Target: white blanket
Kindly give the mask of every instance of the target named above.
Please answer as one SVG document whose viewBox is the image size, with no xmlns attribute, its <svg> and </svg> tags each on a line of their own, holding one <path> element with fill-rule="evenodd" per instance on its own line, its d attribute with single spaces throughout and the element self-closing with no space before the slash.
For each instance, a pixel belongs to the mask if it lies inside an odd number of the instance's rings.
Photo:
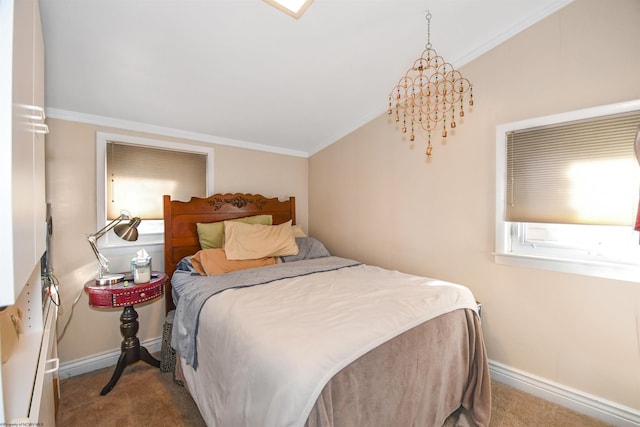
<svg viewBox="0 0 640 427">
<path fill-rule="evenodd" d="M 229 289 L 209 299 L 202 309 L 197 343 L 200 363 L 197 372 L 181 360 L 185 380 L 208 426 L 233 427 L 247 426 L 266 427 L 302 426 L 321 391 L 333 375 L 365 353 L 392 338 L 428 320 L 453 310 L 464 308 L 477 309 L 471 290 L 462 286 L 365 265 L 277 281 L 247 288 Z"/>
</svg>

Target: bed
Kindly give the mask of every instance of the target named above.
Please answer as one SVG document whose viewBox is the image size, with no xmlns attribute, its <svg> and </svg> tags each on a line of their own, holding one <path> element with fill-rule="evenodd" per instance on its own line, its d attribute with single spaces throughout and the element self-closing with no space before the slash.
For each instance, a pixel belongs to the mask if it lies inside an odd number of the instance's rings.
<svg viewBox="0 0 640 427">
<path fill-rule="evenodd" d="M 218 194 L 183 202 L 164 196 L 165 269 L 171 280 L 166 282 L 166 311 L 174 310 L 172 345 L 178 353 L 176 369 L 209 426 L 294 426 L 317 427 L 340 426 L 488 426 L 490 417 L 491 397 L 488 365 L 477 306 L 471 292 L 464 286 L 389 270 L 329 254 L 323 244 L 295 228 L 295 197 L 283 201 L 254 194 Z M 209 247 L 202 231 L 211 229 L 224 230 L 224 247 Z M 260 258 L 265 264 L 236 267 L 256 261 L 251 256 L 266 250 L 279 255 Z M 287 235 L 275 252 L 270 242 L 280 239 L 272 233 Z M 269 217 L 269 223 L 251 223 L 253 218 Z M 264 237 L 269 235 L 268 249 L 263 249 Z M 260 245 L 251 246 L 261 232 Z M 292 235 L 296 248 L 291 247 Z"/>
</svg>

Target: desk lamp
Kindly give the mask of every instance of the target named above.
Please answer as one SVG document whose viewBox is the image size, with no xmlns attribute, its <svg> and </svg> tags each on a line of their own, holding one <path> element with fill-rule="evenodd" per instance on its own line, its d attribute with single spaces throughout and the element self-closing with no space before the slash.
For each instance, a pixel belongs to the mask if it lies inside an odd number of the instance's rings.
<svg viewBox="0 0 640 427">
<path fill-rule="evenodd" d="M 137 228 L 141 221 L 140 217 L 131 217 L 130 213 L 126 211 L 122 211 L 120 215 L 104 227 L 93 234 L 87 235 L 88 240 L 94 253 L 100 264 L 100 268 L 96 283 L 100 285 L 115 284 L 124 278 L 124 274 L 109 274 L 109 262 L 99 251 L 97 247 L 97 240 L 107 233 L 112 229 L 117 236 L 127 241 L 136 241 L 138 238 L 138 232 Z M 128 220 L 128 223 L 121 222 Z"/>
</svg>

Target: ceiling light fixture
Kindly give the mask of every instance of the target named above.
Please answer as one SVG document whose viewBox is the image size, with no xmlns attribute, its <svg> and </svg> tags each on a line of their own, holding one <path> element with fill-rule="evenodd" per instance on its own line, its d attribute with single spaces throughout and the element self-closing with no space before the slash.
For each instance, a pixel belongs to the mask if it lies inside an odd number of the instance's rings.
<svg viewBox="0 0 640 427">
<path fill-rule="evenodd" d="M 313 0 L 263 0 L 267 3 L 297 19 L 301 16 L 310 5 Z"/>
<path fill-rule="evenodd" d="M 439 122 L 442 122 L 442 137 L 447 138 L 447 115 L 450 111 L 450 128 L 456 128 L 456 106 L 459 106 L 458 117 L 464 117 L 464 94 L 469 93 L 468 105 L 473 106 L 472 84 L 440 56 L 432 47 L 430 40 L 430 24 L 432 15 L 427 11 L 426 19 L 428 24 L 427 43 L 421 57 L 414 61 L 413 65 L 390 92 L 388 114 L 392 115 L 395 110 L 395 121 L 399 123 L 402 116 L 402 133 L 410 132 L 410 142 L 415 140 L 415 128 L 422 128 L 427 134 L 428 144 L 426 150 L 426 154 L 429 158 L 432 154 L 431 131 L 435 129 Z"/>
</svg>

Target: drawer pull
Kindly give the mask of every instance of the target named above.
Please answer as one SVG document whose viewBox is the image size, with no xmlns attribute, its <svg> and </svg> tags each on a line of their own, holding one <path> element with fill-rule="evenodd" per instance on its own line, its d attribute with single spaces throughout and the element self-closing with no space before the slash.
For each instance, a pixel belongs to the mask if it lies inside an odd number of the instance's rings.
<svg viewBox="0 0 640 427">
<path fill-rule="evenodd" d="M 144 292 L 142 292 L 141 294 L 140 292 L 140 297 L 143 298 L 146 296 Z"/>
<path fill-rule="evenodd" d="M 51 368 L 47 369 L 45 369 L 44 374 L 47 374 L 58 371 L 59 369 L 59 358 L 55 358 L 53 359 L 47 360 L 45 364 L 45 367 L 50 364 L 51 364 L 55 365 Z"/>
</svg>

